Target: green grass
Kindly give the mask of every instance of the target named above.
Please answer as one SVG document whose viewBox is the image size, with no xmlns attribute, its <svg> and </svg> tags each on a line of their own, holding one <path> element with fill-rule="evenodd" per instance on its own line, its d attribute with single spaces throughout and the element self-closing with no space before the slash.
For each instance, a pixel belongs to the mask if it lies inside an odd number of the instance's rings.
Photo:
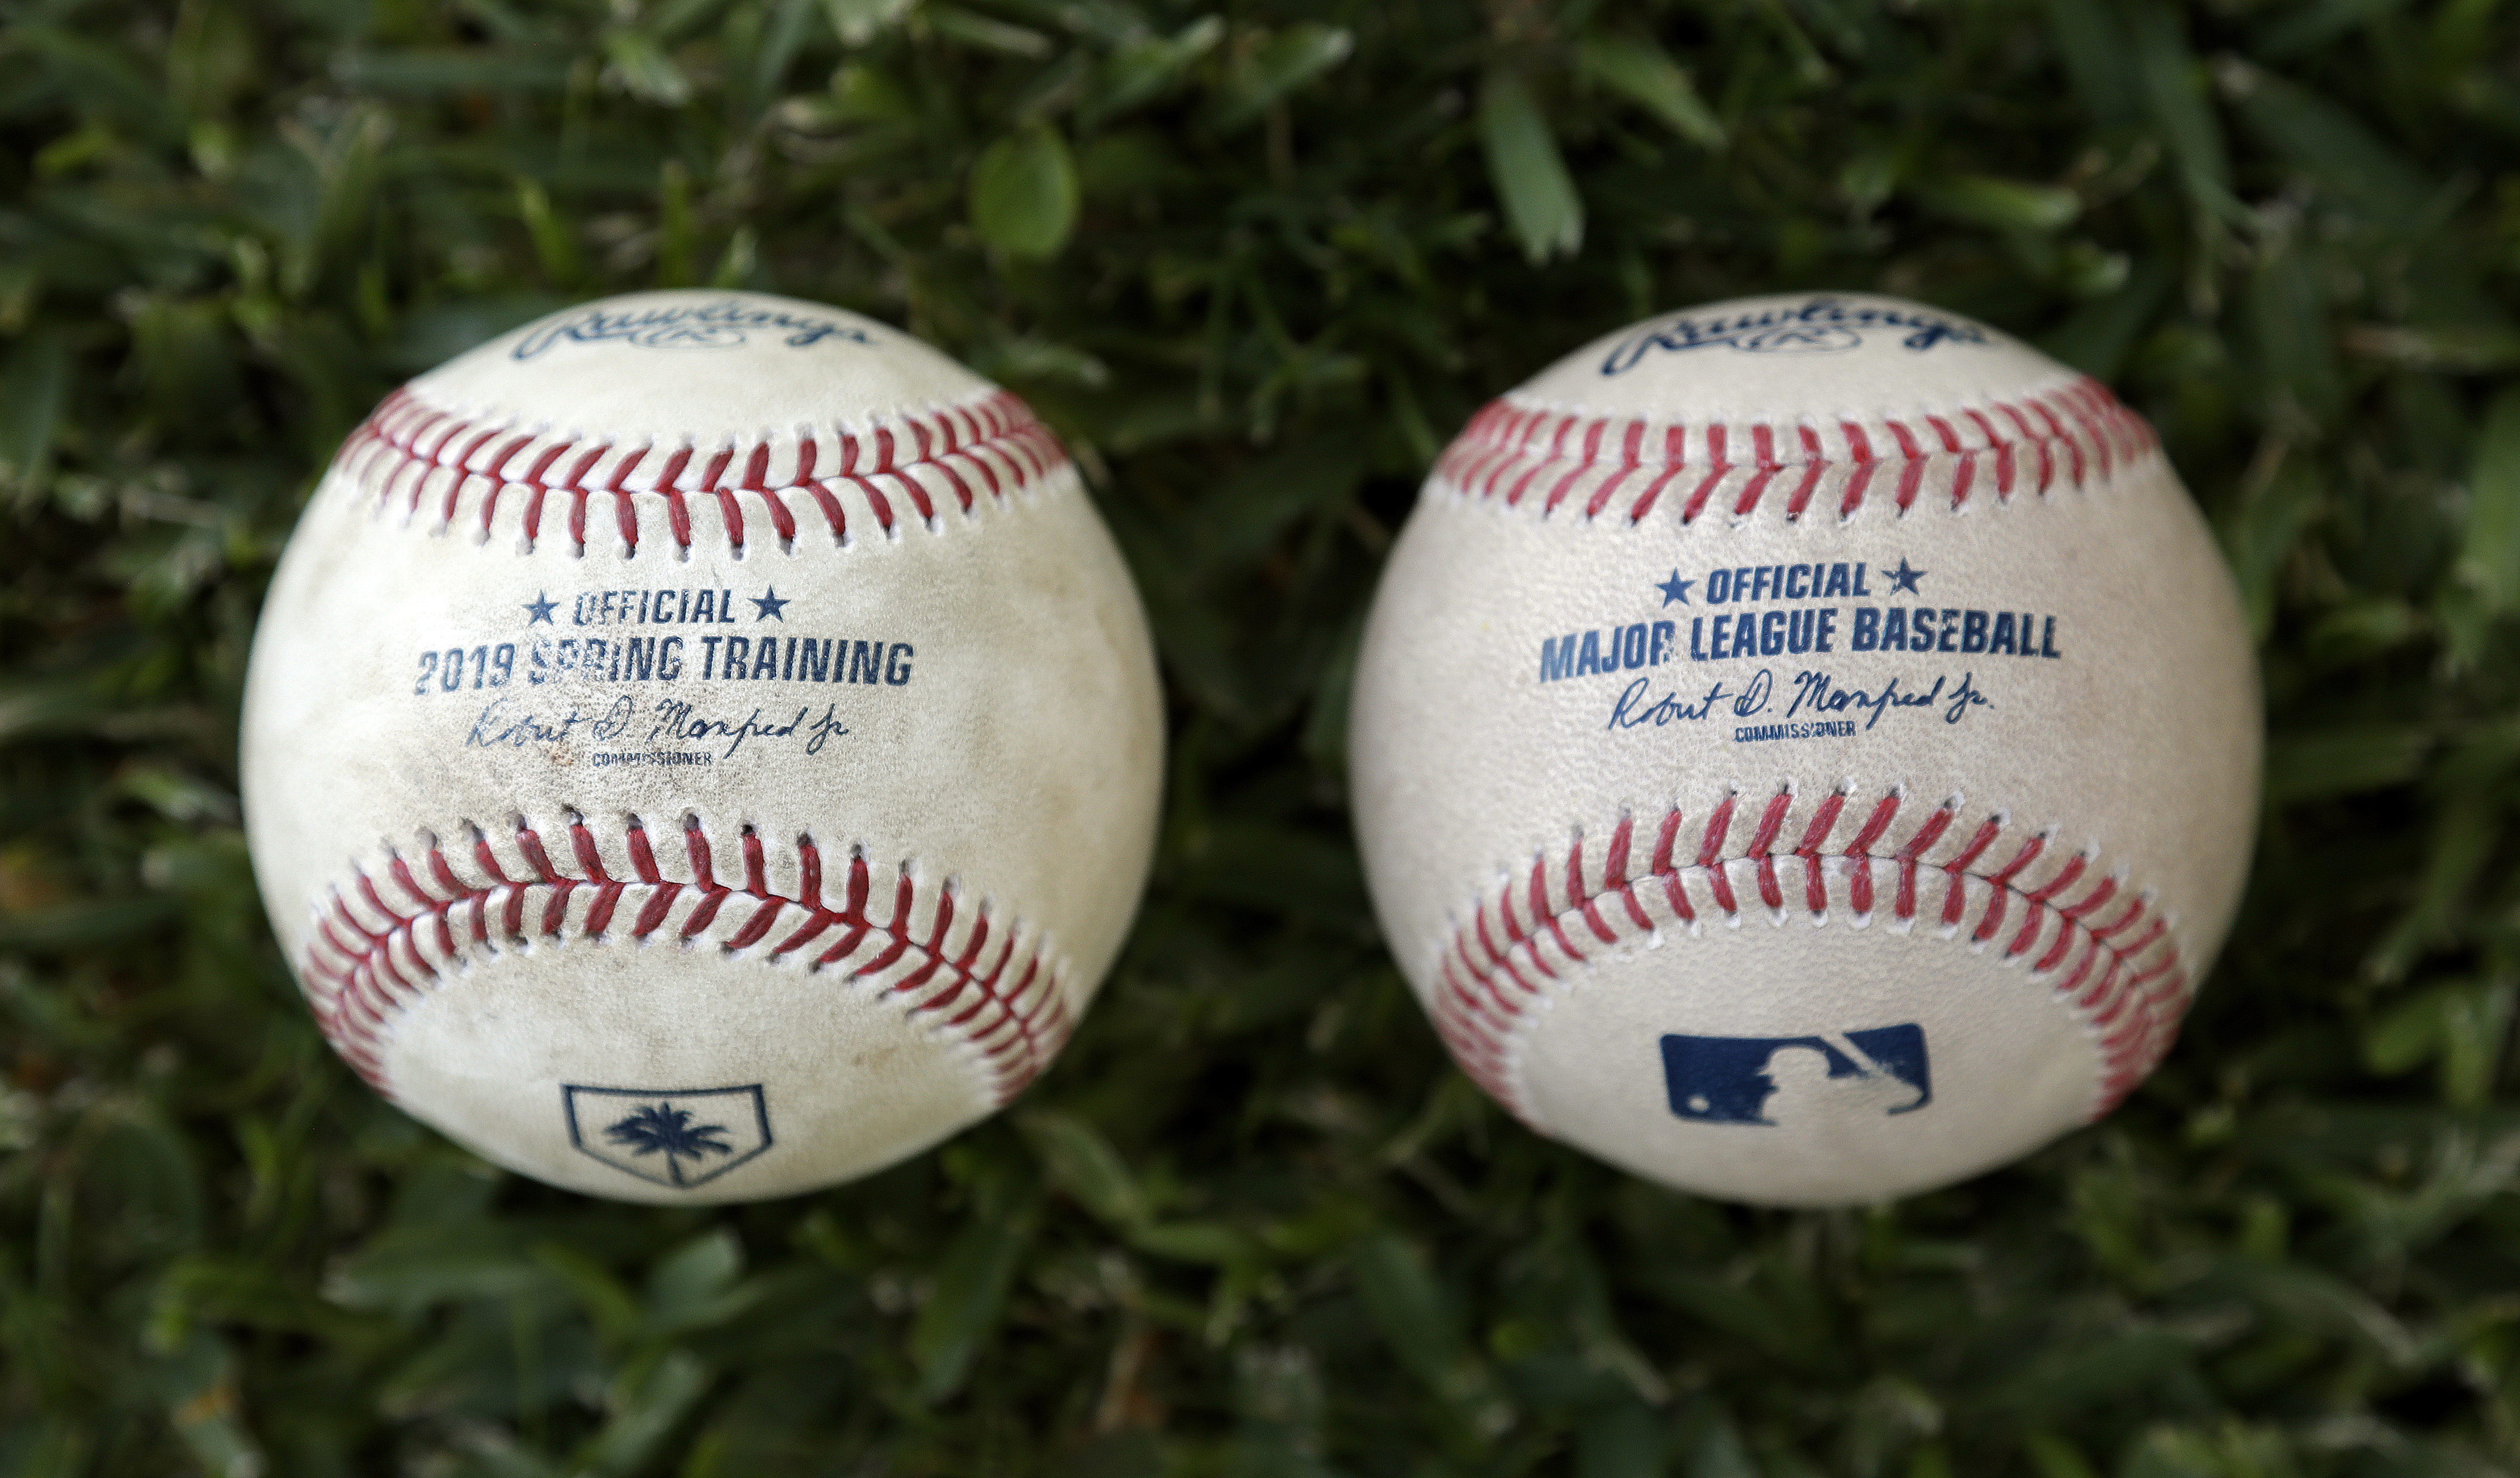
<svg viewBox="0 0 2520 1478">
<path fill-rule="evenodd" d="M 2520 1471 L 2520 1107 L 2507 1062 L 2520 954 L 2510 820 L 2520 798 L 2520 13 L 2495 0 L 2224 0 L 2187 10 L 2112 0 L 1712 0 L 1687 5 L 1388 0 L 1198 11 L 1164 0 L 6 0 L 0 15 L 0 1474 L 1466 1474 L 2261 1477 Z M 903 323 L 1031 398 L 1081 456 L 1140 577 L 1163 649 L 1175 757 L 1155 883 L 1129 952 L 1069 1053 L 1014 1113 L 872 1181 L 789 1202 L 697 1213 L 600 1204 L 493 1173 L 378 1102 L 323 1049 L 265 930 L 237 831 L 234 716 L 258 591 L 334 442 L 398 380 L 548 304 L 659 283 L 758 285 Z M 1873 1212 L 1761 1214 L 1654 1190 L 1523 1132 L 1452 1071 L 1372 932 L 1345 824 L 1340 750 L 1347 657 L 1377 562 L 1432 454 L 1476 405 L 1585 338 L 1660 306 L 1802 285 L 1889 289 L 1983 316 L 2105 378 L 2156 423 L 2227 546 L 2263 642 L 2272 742 L 2265 837 L 2243 920 L 2167 1067 L 2116 1116 L 2003 1173 Z"/>
</svg>

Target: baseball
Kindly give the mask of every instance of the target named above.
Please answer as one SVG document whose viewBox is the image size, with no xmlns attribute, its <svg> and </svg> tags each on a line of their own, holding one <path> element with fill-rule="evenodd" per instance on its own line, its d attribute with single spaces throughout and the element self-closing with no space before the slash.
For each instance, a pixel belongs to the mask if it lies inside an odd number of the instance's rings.
<svg viewBox="0 0 2520 1478">
<path fill-rule="evenodd" d="M 560 1186 L 626 1200 L 725 1202 L 797 1193 L 873 1171 L 927 1146 L 1003 1105 L 1058 1053 L 1116 952 L 1145 882 L 1155 819 L 1163 744 L 1152 650 L 1131 579 L 1058 441 L 1018 399 L 887 325 L 816 303 L 748 293 L 675 291 L 622 297 L 560 311 L 466 353 L 394 392 L 350 438 L 316 489 L 274 577 L 248 670 L 242 759 L 251 858 L 275 928 L 327 1039 L 378 1092 L 490 1160 Z"/>
<path fill-rule="evenodd" d="M 1360 653 L 1350 756 L 1367 874 L 1387 940 L 1458 1064 L 1526 1125 L 1642 1176 L 1703 1194 L 1779 1206 L 1864 1203 L 1938 1186 L 2008 1161 L 2112 1109 L 2161 1059 L 2233 915 L 2252 841 L 2262 729 L 2256 672 L 2237 595 L 2205 527 L 2145 424 L 2099 385 L 1979 323 L 1910 301 L 1849 294 L 1749 298 L 1651 319 L 1592 343 L 1481 411 L 1436 464 L 1382 577 Z"/>
</svg>

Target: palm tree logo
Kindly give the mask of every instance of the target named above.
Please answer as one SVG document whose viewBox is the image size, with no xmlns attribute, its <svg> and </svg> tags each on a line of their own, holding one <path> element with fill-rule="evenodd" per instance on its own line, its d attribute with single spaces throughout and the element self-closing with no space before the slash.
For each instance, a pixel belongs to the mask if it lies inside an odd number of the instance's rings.
<svg viewBox="0 0 2520 1478">
<path fill-rule="evenodd" d="M 683 1161 L 699 1162 L 708 1154 L 731 1155 L 733 1147 L 725 1141 L 726 1126 L 713 1124 L 694 1125 L 692 1112 L 661 1102 L 638 1106 L 631 1114 L 608 1127 L 606 1133 L 608 1140 L 629 1149 L 635 1158 L 663 1153 L 675 1184 L 684 1183 Z"/>
<path fill-rule="evenodd" d="M 561 1108 L 568 1143 L 574 1150 L 631 1177 L 679 1191 L 702 1186 L 768 1153 L 774 1143 L 766 1085 L 757 1083 L 709 1087 L 681 1085 L 641 1087 L 562 1084 Z"/>
</svg>

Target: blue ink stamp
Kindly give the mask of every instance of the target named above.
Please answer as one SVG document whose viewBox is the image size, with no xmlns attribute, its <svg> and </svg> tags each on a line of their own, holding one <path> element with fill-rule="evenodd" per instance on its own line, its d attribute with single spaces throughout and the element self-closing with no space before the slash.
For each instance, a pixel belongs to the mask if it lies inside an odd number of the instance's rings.
<svg viewBox="0 0 2520 1478">
<path fill-rule="evenodd" d="M 763 1085 L 757 1084 L 700 1089 L 634 1089 L 563 1085 L 563 1108 L 570 1144 L 580 1152 L 638 1178 L 681 1189 L 700 1185 L 764 1153 L 773 1143 Z"/>
<path fill-rule="evenodd" d="M 1660 1039 L 1671 1112 L 1679 1118 L 1699 1123 L 1782 1126 L 1814 1121 L 1907 1114 L 1929 1105 L 1932 1096 L 1925 1037 L 1921 1026 L 1912 1023 L 1880 1028 L 1787 1038 L 1742 1038 L 1665 1035 Z"/>
</svg>

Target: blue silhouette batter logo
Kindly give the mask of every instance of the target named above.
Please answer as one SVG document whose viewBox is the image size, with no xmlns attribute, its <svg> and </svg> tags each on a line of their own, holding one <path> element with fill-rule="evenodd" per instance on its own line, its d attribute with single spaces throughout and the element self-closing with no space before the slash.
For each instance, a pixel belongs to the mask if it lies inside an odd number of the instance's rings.
<svg viewBox="0 0 2520 1478">
<path fill-rule="evenodd" d="M 1788 1038 L 1741 1038 L 1666 1035 L 1660 1039 L 1671 1111 L 1681 1119 L 1703 1123 L 1781 1126 L 1812 1120 L 1841 1120 L 1852 1115 L 1903 1115 L 1927 1106 L 1932 1096 L 1925 1037 L 1920 1025 L 1913 1024 Z"/>
</svg>

